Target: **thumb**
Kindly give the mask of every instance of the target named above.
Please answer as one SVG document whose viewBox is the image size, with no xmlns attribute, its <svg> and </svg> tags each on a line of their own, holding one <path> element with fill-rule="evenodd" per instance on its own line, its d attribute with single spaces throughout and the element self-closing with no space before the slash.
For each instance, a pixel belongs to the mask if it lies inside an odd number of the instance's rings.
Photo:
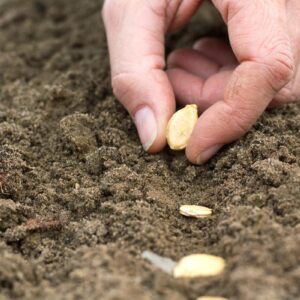
<svg viewBox="0 0 300 300">
<path fill-rule="evenodd" d="M 212 0 L 221 13 L 228 26 L 230 41 L 234 52 L 240 63 L 238 67 L 234 70 L 225 90 L 224 99 L 217 102 L 203 113 L 193 133 L 187 148 L 187 156 L 193 163 L 204 163 L 220 149 L 222 145 L 232 142 L 246 133 L 260 116 L 280 89 L 288 83 L 294 74 L 294 57 L 287 29 L 287 25 L 285 1 L 277 0 L 251 1 L 227 0 L 229 1 Z"/>
<path fill-rule="evenodd" d="M 129 112 L 133 119 L 138 130 L 139 136 L 145 150 L 153 153 L 162 149 L 165 145 L 165 131 L 168 121 L 175 110 L 175 99 L 171 85 L 165 72 L 163 71 L 165 67 L 164 36 L 178 12 L 183 2 L 178 0 L 172 1 L 153 0 L 147 1 L 126 0 L 126 1 L 109 0 L 105 2 L 102 14 L 106 28 L 112 74 L 112 85 L 116 96 Z M 193 8 L 199 5 L 199 1 L 192 1 Z M 190 6 L 187 13 L 190 14 Z"/>
</svg>

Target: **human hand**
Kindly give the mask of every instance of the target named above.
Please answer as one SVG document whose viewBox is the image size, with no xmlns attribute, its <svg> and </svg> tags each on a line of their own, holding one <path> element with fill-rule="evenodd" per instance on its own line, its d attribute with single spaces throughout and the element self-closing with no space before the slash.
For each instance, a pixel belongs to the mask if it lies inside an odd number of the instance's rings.
<svg viewBox="0 0 300 300">
<path fill-rule="evenodd" d="M 299 0 L 216 0 L 212 1 L 223 17 L 228 26 L 231 48 L 219 40 L 213 39 L 202 39 L 195 44 L 193 49 L 180 49 L 171 54 L 168 60 L 169 65 L 168 76 L 164 70 L 165 66 L 164 53 L 164 34 L 181 26 L 189 20 L 201 4 L 200 0 L 126 0 L 105 0 L 103 15 L 107 33 L 112 71 L 112 83 L 115 95 L 127 109 L 135 121 L 143 147 L 151 153 L 161 150 L 165 144 L 165 131 L 167 123 L 175 109 L 175 95 L 180 104 L 196 103 L 203 112 L 198 121 L 186 150 L 187 158 L 194 163 L 204 163 L 225 144 L 233 141 L 242 136 L 253 124 L 268 105 L 275 105 L 297 100 L 300 95 L 300 76 L 298 69 L 300 54 L 300 33 L 299 28 L 300 4 Z"/>
</svg>

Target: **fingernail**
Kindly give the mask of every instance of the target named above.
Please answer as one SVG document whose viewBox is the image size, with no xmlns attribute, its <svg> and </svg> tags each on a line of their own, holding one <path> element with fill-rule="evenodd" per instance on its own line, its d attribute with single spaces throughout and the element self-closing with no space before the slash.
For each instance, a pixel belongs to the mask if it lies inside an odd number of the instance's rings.
<svg viewBox="0 0 300 300">
<path fill-rule="evenodd" d="M 146 106 L 144 106 L 134 114 L 134 121 L 138 131 L 139 137 L 145 151 L 147 151 L 151 146 L 155 140 L 157 136 L 157 128 L 156 119 L 153 111 L 150 107 Z"/>
<path fill-rule="evenodd" d="M 219 150 L 224 146 L 219 144 L 207 149 L 200 154 L 197 159 L 197 164 L 202 164 L 206 162 L 207 161 L 219 151 Z"/>
</svg>

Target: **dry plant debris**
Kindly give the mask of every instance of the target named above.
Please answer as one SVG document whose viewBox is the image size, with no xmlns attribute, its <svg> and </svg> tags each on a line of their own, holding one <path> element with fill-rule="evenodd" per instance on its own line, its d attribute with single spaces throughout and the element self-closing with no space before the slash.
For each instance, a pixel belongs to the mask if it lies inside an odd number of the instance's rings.
<svg viewBox="0 0 300 300">
<path fill-rule="evenodd" d="M 30 231 L 45 230 L 43 231 L 52 230 L 59 230 L 62 228 L 63 224 L 58 220 L 43 221 L 41 220 L 32 218 L 32 219 L 27 220 L 27 221 L 24 226 L 24 228 L 27 230 L 25 231 Z"/>
</svg>

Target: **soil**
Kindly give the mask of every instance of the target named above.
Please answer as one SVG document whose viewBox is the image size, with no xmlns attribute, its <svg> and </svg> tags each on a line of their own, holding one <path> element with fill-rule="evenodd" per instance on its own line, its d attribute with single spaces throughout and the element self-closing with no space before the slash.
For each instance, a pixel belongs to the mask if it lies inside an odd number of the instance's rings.
<svg viewBox="0 0 300 300">
<path fill-rule="evenodd" d="M 0 262 L 0 299 L 101 299 L 105 300 L 134 299 L 144 300 L 153 299 L 191 300 L 203 295 L 212 295 L 245 300 L 300 300 L 300 104 L 267 111 L 246 136 L 225 148 L 213 159 L 203 166 L 190 165 L 183 153 L 175 153 L 167 149 L 156 155 L 147 155 L 140 145 L 135 128 L 129 116 L 113 96 L 110 86 L 108 55 L 100 13 L 101 0 L 0 0 Z M 228 263 L 225 273 L 213 278 L 188 280 L 176 279 L 147 262 L 140 256 L 145 249 L 175 260 L 192 253 L 209 253 L 224 257 Z M 168 39 L 168 49 L 189 44 L 199 36 L 222 33 L 211 20 L 213 13 L 201 14 L 185 28 Z M 208 219 L 193 220 L 179 215 L 178 209 L 181 204 L 197 204 L 211 207 L 215 213 Z"/>
</svg>

